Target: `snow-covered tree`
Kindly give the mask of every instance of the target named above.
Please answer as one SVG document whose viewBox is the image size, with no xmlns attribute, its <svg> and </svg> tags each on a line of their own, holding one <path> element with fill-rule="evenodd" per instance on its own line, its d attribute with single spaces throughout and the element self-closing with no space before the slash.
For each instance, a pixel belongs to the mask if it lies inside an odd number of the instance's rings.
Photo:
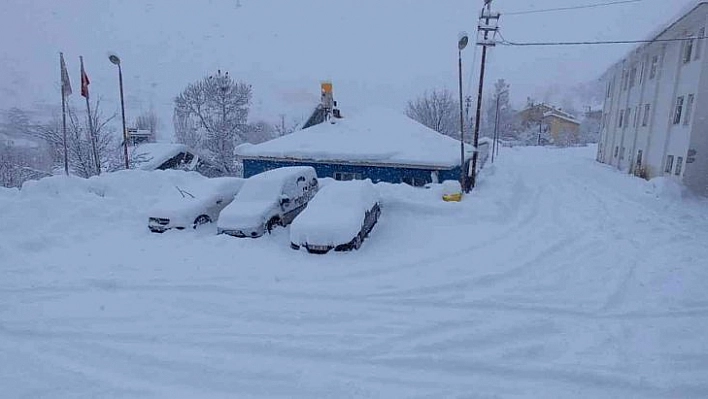
<svg viewBox="0 0 708 399">
<path fill-rule="evenodd" d="M 246 134 L 248 113 L 252 95 L 252 90 L 251 86 L 241 82 L 236 82 L 227 73 L 223 74 L 219 70 L 216 75 L 212 75 L 190 84 L 175 98 L 174 120 L 175 134 L 178 141 L 199 150 L 208 156 L 213 164 L 230 174 L 238 174 L 238 168 L 234 150 L 237 145 L 249 141 Z"/>
<path fill-rule="evenodd" d="M 489 99 L 485 103 L 485 117 L 481 125 L 481 136 L 493 137 L 495 125 L 498 121 L 498 134 L 500 138 L 509 136 L 513 129 L 515 111 L 511 105 L 510 100 L 510 85 L 504 79 L 500 79 L 495 82 L 493 92 L 487 98 Z M 497 106 L 498 108 L 498 120 L 497 119 Z"/>
<path fill-rule="evenodd" d="M 442 134 L 460 139 L 459 103 L 455 101 L 451 92 L 445 89 L 428 91 L 414 100 L 408 102 L 406 110 L 406 115 L 424 125 Z"/>
<path fill-rule="evenodd" d="M 66 129 L 67 133 L 67 150 L 70 173 L 85 178 L 97 175 L 96 162 L 93 156 L 92 145 L 89 136 L 89 126 L 87 117 L 80 117 L 71 105 L 67 105 Z M 119 136 L 109 123 L 115 118 L 115 114 L 105 117 L 102 112 L 99 98 L 92 107 L 91 116 L 96 139 L 96 150 L 98 154 L 101 171 L 110 171 L 122 168 L 122 154 L 119 143 L 115 139 Z M 64 151 L 64 141 L 61 119 L 57 117 L 48 123 L 33 126 L 33 135 L 47 144 L 54 163 L 54 169 L 59 170 L 63 169 Z"/>
</svg>

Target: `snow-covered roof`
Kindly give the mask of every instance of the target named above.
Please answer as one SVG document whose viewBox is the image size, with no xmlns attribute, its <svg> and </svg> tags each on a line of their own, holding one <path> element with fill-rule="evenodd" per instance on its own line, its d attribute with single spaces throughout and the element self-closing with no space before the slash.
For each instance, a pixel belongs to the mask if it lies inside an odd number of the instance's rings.
<svg viewBox="0 0 708 399">
<path fill-rule="evenodd" d="M 237 153 L 244 158 L 264 158 L 293 159 L 319 161 L 335 161 L 353 163 L 391 164 L 402 165 L 421 165 L 437 167 L 452 167 L 460 164 L 460 141 L 443 135 L 417 122 L 398 112 L 384 109 L 370 109 L 357 114 L 349 114 L 345 118 L 335 120 L 335 124 L 327 122 L 260 144 L 238 148 Z M 473 147 L 466 144 L 466 159 L 472 158 Z"/>
<path fill-rule="evenodd" d="M 147 170 L 153 170 L 157 168 L 166 161 L 175 156 L 181 152 L 191 152 L 186 145 L 181 144 L 159 143 L 144 143 L 133 148 L 130 158 L 138 162 L 138 169 Z"/>
<path fill-rule="evenodd" d="M 662 25 L 650 33 L 646 39 L 647 40 L 655 40 L 657 39 L 677 23 L 689 14 L 695 9 L 699 6 L 703 4 L 708 4 L 708 0 L 695 0 L 690 2 L 680 9 L 681 10 L 666 23 Z"/>
<path fill-rule="evenodd" d="M 567 113 L 551 111 L 549 111 L 544 113 L 544 118 L 547 117 L 551 116 L 576 124 L 580 124 L 580 122 L 579 121 L 568 114 Z"/>
</svg>

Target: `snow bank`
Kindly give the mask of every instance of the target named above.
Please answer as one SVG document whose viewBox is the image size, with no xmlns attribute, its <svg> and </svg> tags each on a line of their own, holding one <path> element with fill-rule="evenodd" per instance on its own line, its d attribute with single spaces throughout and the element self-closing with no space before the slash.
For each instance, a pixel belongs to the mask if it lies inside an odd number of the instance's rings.
<svg viewBox="0 0 708 399">
<path fill-rule="evenodd" d="M 666 199 L 679 201 L 688 194 L 687 188 L 679 181 L 670 177 L 657 177 L 649 180 L 649 192 L 659 197 Z"/>
</svg>

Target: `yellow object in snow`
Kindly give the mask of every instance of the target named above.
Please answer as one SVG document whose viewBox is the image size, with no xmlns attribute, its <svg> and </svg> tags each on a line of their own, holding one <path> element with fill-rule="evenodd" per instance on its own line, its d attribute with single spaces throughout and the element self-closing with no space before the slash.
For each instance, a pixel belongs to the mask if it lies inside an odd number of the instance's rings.
<svg viewBox="0 0 708 399">
<path fill-rule="evenodd" d="M 444 194 L 442 197 L 443 200 L 447 202 L 460 202 L 462 198 L 462 193 L 456 193 L 452 194 Z"/>
</svg>

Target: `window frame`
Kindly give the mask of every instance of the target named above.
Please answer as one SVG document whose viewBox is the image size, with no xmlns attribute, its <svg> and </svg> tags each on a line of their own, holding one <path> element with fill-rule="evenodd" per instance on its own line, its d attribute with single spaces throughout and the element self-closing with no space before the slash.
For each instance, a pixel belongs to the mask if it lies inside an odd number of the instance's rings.
<svg viewBox="0 0 708 399">
<path fill-rule="evenodd" d="M 685 40 L 683 48 L 682 60 L 684 65 L 690 63 L 693 59 L 693 55 L 694 43 L 695 39 L 693 37 L 689 37 L 688 40 Z"/>
<path fill-rule="evenodd" d="M 361 173 L 351 172 L 334 172 L 333 178 L 337 181 L 343 181 L 362 180 L 362 175 Z"/>
<path fill-rule="evenodd" d="M 681 120 L 683 112 L 683 108 L 685 100 L 685 96 L 681 96 L 677 97 L 675 102 L 673 114 L 673 125 L 677 125 L 681 123 Z"/>
<path fill-rule="evenodd" d="M 682 171 L 683 167 L 683 161 L 684 161 L 683 157 L 680 156 L 676 158 L 676 165 L 674 175 L 679 176 L 681 176 Z"/>
<path fill-rule="evenodd" d="M 659 56 L 658 55 L 654 55 L 651 60 L 650 75 L 650 80 L 651 80 L 655 79 L 658 73 Z"/>
<path fill-rule="evenodd" d="M 642 121 L 642 127 L 644 127 L 648 126 L 649 121 L 649 117 L 651 110 L 651 104 L 648 103 L 644 105 L 644 115 Z"/>
<path fill-rule="evenodd" d="M 666 162 L 664 172 L 666 174 L 671 174 L 673 170 L 674 156 L 672 155 L 667 155 L 666 160 Z"/>
<path fill-rule="evenodd" d="M 687 97 L 685 105 L 685 110 L 683 118 L 683 124 L 684 126 L 688 126 L 690 124 L 692 116 L 692 110 L 695 100 L 695 95 L 690 93 Z"/>
</svg>

